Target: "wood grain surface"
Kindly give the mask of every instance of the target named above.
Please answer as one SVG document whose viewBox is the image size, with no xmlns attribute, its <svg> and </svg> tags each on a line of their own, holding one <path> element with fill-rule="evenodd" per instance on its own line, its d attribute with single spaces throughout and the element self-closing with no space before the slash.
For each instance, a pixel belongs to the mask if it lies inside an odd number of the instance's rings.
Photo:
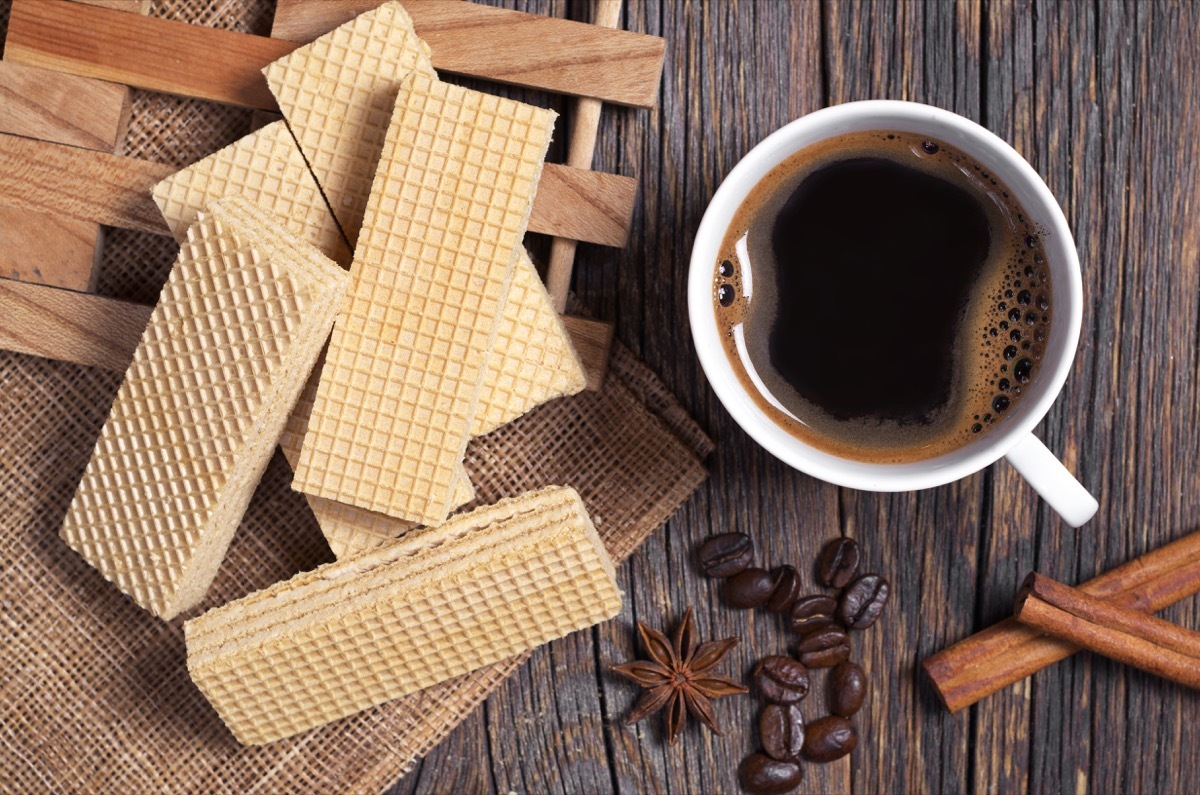
<svg viewBox="0 0 1200 795">
<path fill-rule="evenodd" d="M 126 369 L 152 311 L 152 307 L 66 290 L 0 278 L 0 349 L 9 350 L 121 372 Z"/>
<path fill-rule="evenodd" d="M 260 69 L 294 49 L 288 42 L 122 12 L 117 9 L 90 6 L 63 0 L 13 0 L 4 57 L 17 62 L 155 91 L 253 108 L 278 109 Z"/>
<path fill-rule="evenodd" d="M 13 0 L 4 57 L 16 62 L 124 84 L 139 88 L 258 109 L 278 110 L 261 72 L 262 68 L 296 48 L 295 42 L 122 13 L 119 9 L 92 6 L 60 0 Z M 643 107 L 654 104 L 662 66 L 663 46 L 659 39 L 552 19 L 542 19 L 450 0 L 421 0 L 412 5 L 419 32 L 432 45 L 434 67 L 456 74 Z M 324 3 L 317 7 L 332 11 L 338 6 Z M 336 18 L 317 35 L 339 24 Z"/>
<path fill-rule="evenodd" d="M 0 134 L 0 204 L 21 208 L 56 213 L 126 229 L 169 235 L 169 229 L 149 194 L 153 186 L 176 170 L 158 163 Z M 607 246 L 621 246 L 627 240 L 638 188 L 636 180 L 620 175 L 575 169 L 550 162 L 544 167 L 529 222 L 529 231 L 568 237 Z"/>
<path fill-rule="evenodd" d="M 6 205 L 42 212 L 58 214 L 118 227 L 168 235 L 169 230 L 150 194 L 151 187 L 176 170 L 162 164 L 7 135 L 0 135 L 0 192 Z"/>
<path fill-rule="evenodd" d="M 621 27 L 667 37 L 665 74 L 657 111 L 604 113 L 595 167 L 639 175 L 643 190 L 625 251 L 579 247 L 575 290 L 598 318 L 615 321 L 618 337 L 649 363 L 718 441 L 707 486 L 619 570 L 627 607 L 616 621 L 546 646 L 391 792 L 737 793 L 736 766 L 757 745 L 754 696 L 721 699 L 714 710 L 727 736 L 715 737 L 693 722 L 674 749 L 664 746 L 660 724 L 622 725 L 637 693 L 606 668 L 640 653 L 632 621 L 670 626 L 693 604 L 702 638 L 742 636 L 727 669 L 743 677 L 759 657 L 795 646 L 773 615 L 729 610 L 694 566 L 693 547 L 710 533 L 737 529 L 753 535 L 762 561 L 807 566 L 823 540 L 841 534 L 859 539 L 869 565 L 893 581 L 893 600 L 879 625 L 855 637 L 855 656 L 872 675 L 859 748 L 846 761 L 807 766 L 800 792 L 1194 792 L 1200 789 L 1200 694 L 1088 654 L 1078 655 L 951 717 L 917 671 L 923 657 L 1008 615 L 1023 574 L 1034 568 L 1067 583 L 1077 583 L 1200 526 L 1200 8 L 1193 3 L 1081 1 L 843 2 L 832 0 L 693 2 L 628 0 Z M 1082 340 L 1067 387 L 1037 432 L 1101 501 L 1100 515 L 1078 531 L 1066 527 L 1003 461 L 955 485 L 913 494 L 879 495 L 837 488 L 788 469 L 748 439 L 716 401 L 698 366 L 687 325 L 686 274 L 692 240 L 708 200 L 738 159 L 773 129 L 823 105 L 868 98 L 908 99 L 946 107 L 984 124 L 1028 158 L 1063 205 L 1081 254 L 1085 302 Z M 499 0 L 509 8 L 581 19 L 591 18 L 586 2 Z M 1200 629 L 1200 600 L 1191 599 L 1161 614 L 1187 627 Z M 815 719 L 824 705 L 818 693 L 802 706 Z"/>
<path fill-rule="evenodd" d="M 11 274 L 8 270 L 0 271 L 0 349 L 29 353 L 53 360 L 82 364 L 122 372 L 127 368 L 153 307 L 99 296 L 73 293 L 67 290 L 85 290 L 91 288 L 66 285 L 67 289 L 53 289 L 33 283 L 45 281 L 37 271 L 36 258 L 27 268 L 31 273 Z M 613 341 L 612 328 L 607 324 L 575 316 L 563 316 L 564 327 L 581 359 L 590 391 L 599 389 L 604 380 Z M 0 223 L 0 255 L 7 252 L 10 241 Z M 63 234 L 70 232 L 72 219 L 65 219 Z M 0 207 L 0 222 L 7 221 L 4 212 L 11 208 Z"/>
<path fill-rule="evenodd" d="M 96 285 L 104 231 L 98 223 L 58 214 L 5 205 L 0 196 L 0 277 L 79 291 L 92 291 Z"/>
<path fill-rule="evenodd" d="M 112 152 L 122 141 L 129 121 L 130 109 L 129 89 L 125 86 L 28 66 L 8 61 L 0 61 L 0 132 L 103 151 Z"/>
<path fill-rule="evenodd" d="M 664 49 L 662 40 L 633 32 L 605 30 L 584 23 L 591 15 L 573 20 L 531 15 L 459 0 L 408 0 L 404 4 L 419 35 L 431 46 L 433 65 L 437 70 L 572 95 L 591 97 L 618 104 L 652 108 L 657 99 Z M 384 0 L 278 0 L 271 36 L 297 42 L 309 42 L 359 14 L 379 6 Z"/>
</svg>

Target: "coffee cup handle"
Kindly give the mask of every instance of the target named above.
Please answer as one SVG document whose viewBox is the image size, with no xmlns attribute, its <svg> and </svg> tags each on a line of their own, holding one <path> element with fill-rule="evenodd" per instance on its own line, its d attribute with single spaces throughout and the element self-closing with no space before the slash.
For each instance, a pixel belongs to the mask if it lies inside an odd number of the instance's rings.
<svg viewBox="0 0 1200 795">
<path fill-rule="evenodd" d="M 1079 527 L 1092 518 L 1098 509 L 1098 502 L 1079 482 L 1058 458 L 1034 434 L 1029 434 L 1006 454 L 1006 458 L 1060 516 L 1072 527 Z"/>
</svg>

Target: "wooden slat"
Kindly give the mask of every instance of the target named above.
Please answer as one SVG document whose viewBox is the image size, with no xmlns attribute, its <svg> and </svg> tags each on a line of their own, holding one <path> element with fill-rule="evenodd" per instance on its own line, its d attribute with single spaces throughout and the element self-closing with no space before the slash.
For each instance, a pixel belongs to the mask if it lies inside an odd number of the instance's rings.
<svg viewBox="0 0 1200 795">
<path fill-rule="evenodd" d="M 152 0 L 70 0 L 73 2 L 120 11 L 140 14 L 144 15 L 148 13 L 152 4 Z"/>
<path fill-rule="evenodd" d="M 125 86 L 0 60 L 0 132 L 111 153 L 123 141 L 130 114 L 130 90 Z M 0 275 L 34 283 L 52 285 L 74 290 L 94 289 L 103 238 L 100 223 L 13 205 L 12 197 L 4 195 L 0 197 Z"/>
<path fill-rule="evenodd" d="M 574 168 L 591 169 L 602 108 L 602 102 L 592 98 L 580 98 L 575 101 L 574 113 L 569 133 L 567 163 Z M 560 313 L 565 311 L 576 249 L 576 242 L 567 238 L 556 238 L 552 241 L 547 270 L 546 284 L 556 309 Z M 622 0 L 600 0 L 595 6 L 593 24 L 605 28 L 615 28 L 620 18 Z"/>
<path fill-rule="evenodd" d="M 0 348 L 34 355 L 122 372 L 128 365 L 152 310 L 147 306 L 44 286 L 0 279 Z"/>
<path fill-rule="evenodd" d="M 112 226 L 168 235 L 169 229 L 150 196 L 151 187 L 174 171 L 171 167 L 152 162 L 94 152 L 0 134 L 0 193 L 7 204 L 34 210 L 55 212 Z M 611 246 L 623 245 L 630 225 L 636 183 L 628 177 L 584 171 L 554 164 L 545 165 L 528 228 L 533 231 Z"/>
<path fill-rule="evenodd" d="M 597 391 L 602 387 L 606 372 L 614 338 L 614 329 L 612 324 L 576 316 L 562 316 L 563 323 L 582 362 L 587 380 L 586 388 L 591 391 Z"/>
<path fill-rule="evenodd" d="M 637 190 L 637 182 L 629 177 L 578 169 L 556 164 L 545 164 L 529 222 L 530 231 L 615 247 L 623 247 L 628 236 Z"/>
<path fill-rule="evenodd" d="M 127 368 L 153 307 L 107 298 L 0 278 L 0 350 L 10 350 L 122 372 Z M 589 380 L 603 377 L 612 341 L 607 324 L 576 317 L 565 317 L 564 322 L 573 344 L 580 355 Z"/>
<path fill-rule="evenodd" d="M 7 205 L 38 211 L 63 215 L 107 225 L 168 235 L 169 230 L 150 194 L 152 186 L 173 172 L 171 167 L 157 163 L 0 134 L 0 194 Z"/>
<path fill-rule="evenodd" d="M 664 42 L 661 38 L 623 31 L 607 30 L 580 22 L 486 6 L 459 0 L 404 0 L 419 35 L 431 45 L 433 65 L 443 71 L 571 95 L 592 97 L 613 103 L 647 108 L 656 105 L 663 64 Z M 383 0 L 278 0 L 271 36 L 305 44 L 361 13 L 377 7 Z"/>
<path fill-rule="evenodd" d="M 33 67 L 5 60 L 0 62 L 0 133 L 8 133 L 91 149 L 111 152 L 121 143 L 127 128 L 130 114 L 129 90 L 126 86 Z"/>
<path fill-rule="evenodd" d="M 98 261 L 102 243 L 102 228 L 94 222 L 4 205 L 0 196 L 0 277 L 80 291 L 89 291 L 95 288 Z"/>
<path fill-rule="evenodd" d="M 293 43 L 89 6 L 63 0 L 13 0 L 5 50 L 6 59 L 78 75 L 127 84 L 133 87 L 255 108 L 277 109 L 260 69 L 295 48 Z"/>
<path fill-rule="evenodd" d="M 296 48 L 294 42 L 146 17 L 60 0 L 13 0 L 4 57 L 18 62 L 151 90 L 259 109 L 277 110 L 260 69 Z M 419 16 L 418 31 L 432 45 L 434 66 L 448 72 L 573 95 L 592 96 L 614 103 L 652 108 L 661 75 L 663 40 L 638 34 L 603 30 L 582 23 L 479 6 L 457 0 L 409 0 L 415 20 Z"/>
</svg>

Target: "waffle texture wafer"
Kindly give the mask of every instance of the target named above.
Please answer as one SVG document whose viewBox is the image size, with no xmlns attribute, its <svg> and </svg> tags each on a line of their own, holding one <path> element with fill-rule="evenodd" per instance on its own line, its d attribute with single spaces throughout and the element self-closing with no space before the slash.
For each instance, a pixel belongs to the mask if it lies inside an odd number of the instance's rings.
<svg viewBox="0 0 1200 795">
<path fill-rule="evenodd" d="M 307 501 L 330 548 L 338 558 L 384 545 L 407 533 L 419 525 L 375 512 L 307 494 Z M 324 360 L 322 355 L 289 417 L 280 442 L 280 446 L 289 464 L 294 468 L 298 462 L 302 443 L 314 401 Z M 476 496 L 465 469 L 460 472 L 453 501 L 455 509 L 469 502 Z"/>
<path fill-rule="evenodd" d="M 483 435 L 513 420 L 548 400 L 582 391 L 586 384 L 586 376 L 581 362 L 538 274 L 525 249 L 519 246 L 510 289 L 504 307 L 471 429 L 471 436 Z"/>
<path fill-rule="evenodd" d="M 493 341 L 553 127 L 554 112 L 415 75 L 406 80 L 390 126 L 355 255 L 352 288 L 334 330 L 294 480 L 297 490 L 423 524 L 441 523 L 448 515 Z"/>
<path fill-rule="evenodd" d="M 276 238 L 292 236 L 278 221 L 264 226 L 247 199 L 232 198 L 215 203 L 192 225 L 138 347 L 64 521 L 61 535 L 67 543 L 141 606 L 166 619 L 200 602 L 211 582 L 296 400 L 329 332 L 348 285 L 348 274 L 311 247 L 303 258 L 276 244 Z"/>
<path fill-rule="evenodd" d="M 294 133 L 345 234 L 353 246 L 357 240 L 372 183 L 401 80 L 413 73 L 436 78 L 427 47 L 414 32 L 411 19 L 399 2 L 389 2 L 354 19 L 269 65 L 263 71 L 269 86 Z"/>
<path fill-rule="evenodd" d="M 585 385 L 585 373 L 531 260 L 522 246 L 519 250 L 511 282 L 470 435 L 475 436 L 485 434 L 516 418 L 549 399 L 581 391 Z M 391 543 L 419 525 L 379 513 L 308 494 L 308 502 L 332 551 L 339 558 Z M 290 464 L 295 467 L 316 393 L 323 356 L 294 409 L 280 443 Z M 460 474 L 453 507 L 458 507 L 475 498 L 465 471 Z"/>
<path fill-rule="evenodd" d="M 339 264 L 348 265 L 350 261 L 349 249 L 294 139 L 283 120 L 268 125 L 163 180 L 153 188 L 153 196 L 176 239 L 182 242 L 198 214 L 211 202 L 229 195 L 240 195 L 286 221 L 305 240 Z"/>
<path fill-rule="evenodd" d="M 296 734 L 465 673 L 614 616 L 622 607 L 612 562 L 574 489 L 549 487 L 456 517 L 440 527 L 415 531 L 396 544 L 331 563 L 211 611 L 185 624 L 189 674 L 239 741 L 245 744 L 262 744 Z"/>
</svg>

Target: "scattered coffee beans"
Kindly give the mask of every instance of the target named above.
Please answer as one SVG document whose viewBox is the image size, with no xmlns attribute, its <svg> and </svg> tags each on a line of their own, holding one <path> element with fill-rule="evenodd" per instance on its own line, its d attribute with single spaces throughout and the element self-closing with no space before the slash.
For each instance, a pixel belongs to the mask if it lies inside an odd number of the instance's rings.
<svg viewBox="0 0 1200 795">
<path fill-rule="evenodd" d="M 775 585 L 766 604 L 767 610 L 777 613 L 784 613 L 789 611 L 793 605 L 799 592 L 800 584 L 799 575 L 796 569 L 788 564 L 774 569 L 770 572 Z"/>
<path fill-rule="evenodd" d="M 838 607 L 838 618 L 847 629 L 864 629 L 876 622 L 887 600 L 889 589 L 888 582 L 877 574 L 866 574 L 851 583 L 842 594 Z"/>
<path fill-rule="evenodd" d="M 725 578 L 740 573 L 749 566 L 753 558 L 753 543 L 747 535 L 735 532 L 712 536 L 702 544 L 699 551 L 699 560 L 702 573 L 713 578 Z"/>
<path fill-rule="evenodd" d="M 839 538 L 827 543 L 820 553 L 817 563 L 817 579 L 823 586 L 834 588 L 842 588 L 853 580 L 858 571 L 860 557 L 859 546 L 855 540 L 848 538 Z"/>
<path fill-rule="evenodd" d="M 863 705 L 867 692 L 867 683 L 865 671 L 858 664 L 848 661 L 843 661 L 834 668 L 828 679 L 830 709 L 833 714 L 848 718 L 857 712 Z"/>
<path fill-rule="evenodd" d="M 732 607 L 741 608 L 753 608 L 765 605 L 774 590 L 774 582 L 768 571 L 762 568 L 752 567 L 744 570 L 726 580 L 723 587 L 723 591 L 726 602 Z"/>
<path fill-rule="evenodd" d="M 848 658 L 850 651 L 849 641 L 845 631 L 836 626 L 812 631 L 803 636 L 798 647 L 798 657 L 805 666 L 813 668 L 829 668 L 835 666 Z"/>
<path fill-rule="evenodd" d="M 805 758 L 817 762 L 830 762 L 849 754 L 858 744 L 858 734 L 852 723 L 846 718 L 839 716 L 827 716 L 811 723 L 806 727 L 802 753 Z"/>
<path fill-rule="evenodd" d="M 752 678 L 758 692 L 768 701 L 781 704 L 789 704 L 798 702 L 806 696 L 810 687 L 810 679 L 808 670 L 801 662 L 789 657 L 778 655 L 764 657 L 753 671 Z"/>
<path fill-rule="evenodd" d="M 759 715 L 759 731 L 764 751 L 773 758 L 780 761 L 795 760 L 800 756 L 805 734 L 805 724 L 799 707 L 794 704 L 768 704 Z"/>
<path fill-rule="evenodd" d="M 757 795 L 778 795 L 789 792 L 799 785 L 803 775 L 803 770 L 797 762 L 776 760 L 763 753 L 755 753 L 745 759 L 740 766 L 740 780 L 743 787 L 748 791 Z"/>
<path fill-rule="evenodd" d="M 832 597 L 821 595 L 810 595 L 798 599 L 794 602 L 790 615 L 790 622 L 793 630 L 802 635 L 815 630 L 834 627 L 838 604 L 837 600 Z"/>
<path fill-rule="evenodd" d="M 852 650 L 848 631 L 865 629 L 875 623 L 888 600 L 888 581 L 876 574 L 859 575 L 862 554 L 856 540 L 837 537 L 823 546 L 815 565 L 816 579 L 824 586 L 842 591 L 838 597 L 821 594 L 800 595 L 799 571 L 787 564 L 768 570 L 753 566 L 753 542 L 742 533 L 727 533 L 709 538 L 699 549 L 699 563 L 704 575 L 725 580 L 722 590 L 726 603 L 737 608 L 763 607 L 772 612 L 785 614 L 792 629 L 800 636 L 796 658 L 776 654 L 762 659 L 751 674 L 757 691 L 767 703 L 759 715 L 759 732 L 763 750 L 744 759 L 738 771 L 743 788 L 756 795 L 780 795 L 796 788 L 802 780 L 801 757 L 813 762 L 829 762 L 844 757 L 857 747 L 858 733 L 849 719 L 863 707 L 869 687 L 864 669 L 848 659 Z M 811 687 L 810 669 L 832 669 L 825 675 L 830 714 L 806 725 L 799 705 Z"/>
</svg>

